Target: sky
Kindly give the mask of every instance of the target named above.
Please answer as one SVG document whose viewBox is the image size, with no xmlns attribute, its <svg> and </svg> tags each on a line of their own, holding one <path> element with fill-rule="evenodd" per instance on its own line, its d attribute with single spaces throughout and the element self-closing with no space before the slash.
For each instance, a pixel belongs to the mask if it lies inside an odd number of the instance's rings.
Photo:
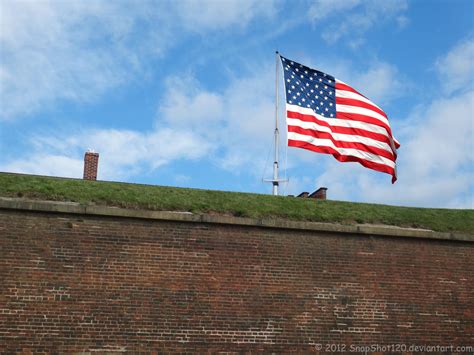
<svg viewBox="0 0 474 355">
<path fill-rule="evenodd" d="M 0 0 L 0 171 L 78 178 L 82 178 L 84 152 L 90 149 L 100 153 L 98 180 L 270 194 L 272 185 L 261 180 L 272 176 L 273 136 L 275 121 L 275 50 L 291 59 L 334 76 L 362 92 L 387 113 L 394 135 L 401 144 L 398 154 L 398 180 L 393 186 L 389 175 L 370 170 L 356 163 L 340 163 L 331 156 L 286 146 L 285 106 L 279 105 L 280 151 L 280 176 L 288 178 L 280 187 L 281 195 L 296 194 L 326 186 L 328 199 L 421 207 L 474 208 L 474 1 L 466 0 L 293 0 L 217 0 L 101 1 L 97 0 L 27 1 Z M 284 102 L 280 66 L 279 97 Z"/>
</svg>

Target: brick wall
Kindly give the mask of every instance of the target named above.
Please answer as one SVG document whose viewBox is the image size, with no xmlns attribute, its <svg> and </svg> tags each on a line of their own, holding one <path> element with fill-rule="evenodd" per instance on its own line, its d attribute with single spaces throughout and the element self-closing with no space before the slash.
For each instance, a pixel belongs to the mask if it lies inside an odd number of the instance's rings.
<svg viewBox="0 0 474 355">
<path fill-rule="evenodd" d="M 0 210 L 0 341 L 3 352 L 105 352 L 142 351 L 177 352 L 230 351 L 299 352 L 316 351 L 321 343 L 324 351 L 329 344 L 338 344 L 340 350 L 351 350 L 350 346 L 379 344 L 456 345 L 473 345 L 474 323 L 473 273 L 474 274 L 473 242 L 362 235 L 247 226 L 9 210 Z"/>
</svg>

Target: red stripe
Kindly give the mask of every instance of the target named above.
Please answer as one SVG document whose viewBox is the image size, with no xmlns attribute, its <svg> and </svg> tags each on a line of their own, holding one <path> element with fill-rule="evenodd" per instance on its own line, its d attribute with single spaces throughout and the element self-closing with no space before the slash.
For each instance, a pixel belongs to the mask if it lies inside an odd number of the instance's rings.
<svg viewBox="0 0 474 355">
<path fill-rule="evenodd" d="M 363 95 L 359 92 L 353 88 L 347 85 L 342 83 L 337 83 L 337 81 L 335 86 L 336 90 L 341 90 L 350 91 L 360 95 L 368 99 L 367 97 Z"/>
<path fill-rule="evenodd" d="M 315 146 L 310 143 L 299 141 L 288 139 L 288 146 L 296 147 L 301 148 L 320 153 L 326 154 L 330 154 L 340 162 L 357 162 L 365 167 L 381 172 L 386 173 L 392 176 L 392 183 L 394 183 L 397 179 L 394 169 L 386 165 L 381 164 L 365 160 L 357 157 L 342 155 L 331 147 L 319 146 Z"/>
<path fill-rule="evenodd" d="M 336 95 L 336 105 L 339 104 L 347 105 L 352 106 L 365 108 L 376 112 L 388 119 L 387 115 L 382 110 L 377 107 L 366 102 L 354 99 L 338 97 Z M 336 108 L 337 110 L 337 105 Z"/>
<path fill-rule="evenodd" d="M 390 138 L 385 135 L 367 130 L 356 128 L 345 127 L 337 126 L 333 126 L 326 122 L 318 119 L 312 115 L 308 115 L 297 112 L 291 111 L 287 111 L 287 119 L 297 119 L 306 122 L 316 123 L 316 124 L 327 127 L 333 132 L 342 134 L 357 135 L 373 139 L 378 141 L 383 142 L 391 146 Z M 396 154 L 396 152 L 393 153 Z"/>
<path fill-rule="evenodd" d="M 370 116 L 360 114 L 336 111 L 336 118 L 340 118 L 342 119 L 362 122 L 371 124 L 384 128 L 387 132 L 387 134 L 391 137 L 393 137 L 391 130 L 391 128 L 385 123 L 377 119 Z"/>
<path fill-rule="evenodd" d="M 306 129 L 296 126 L 288 126 L 288 132 L 292 132 L 316 138 L 323 139 L 328 139 L 332 141 L 336 147 L 342 148 L 346 148 L 355 149 L 370 153 L 375 155 L 384 157 L 394 162 L 396 159 L 393 154 L 388 151 L 361 143 L 357 142 L 352 142 L 342 141 L 335 139 L 330 133 L 317 131 L 310 129 Z"/>
</svg>

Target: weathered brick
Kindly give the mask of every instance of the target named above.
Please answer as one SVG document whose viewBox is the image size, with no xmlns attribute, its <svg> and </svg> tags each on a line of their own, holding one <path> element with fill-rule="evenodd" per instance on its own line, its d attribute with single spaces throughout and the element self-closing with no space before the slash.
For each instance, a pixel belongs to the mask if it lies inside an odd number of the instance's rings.
<svg viewBox="0 0 474 355">
<path fill-rule="evenodd" d="M 373 236 L 220 224 L 0 210 L 0 338 L 2 350 L 8 353 L 121 352 L 278 352 L 316 352 L 316 344 L 369 344 L 472 345 L 474 328 L 473 265 L 473 242 Z"/>
</svg>

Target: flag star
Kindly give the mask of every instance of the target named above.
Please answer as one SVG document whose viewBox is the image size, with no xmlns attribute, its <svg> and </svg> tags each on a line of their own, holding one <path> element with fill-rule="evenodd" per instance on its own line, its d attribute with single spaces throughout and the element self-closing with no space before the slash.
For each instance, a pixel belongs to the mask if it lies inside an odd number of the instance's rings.
<svg viewBox="0 0 474 355">
<path fill-rule="evenodd" d="M 309 85 L 309 83 L 306 83 L 307 88 Z"/>
<path fill-rule="evenodd" d="M 309 71 L 305 70 L 305 74 L 308 74 L 308 72 Z"/>
<path fill-rule="evenodd" d="M 311 82 L 313 79 L 313 77 L 310 77 Z"/>
<path fill-rule="evenodd" d="M 301 78 L 304 78 L 304 75 L 300 75 Z"/>
<path fill-rule="evenodd" d="M 297 68 L 295 68 L 295 71 L 298 72 L 300 70 Z"/>
<path fill-rule="evenodd" d="M 298 105 L 301 106 L 301 102 L 298 102 Z"/>
<path fill-rule="evenodd" d="M 296 96 L 291 97 L 294 99 L 296 99 Z"/>
<path fill-rule="evenodd" d="M 322 116 L 325 116 L 324 113 L 321 113 Z"/>
<path fill-rule="evenodd" d="M 315 98 L 318 99 L 320 97 L 317 95 L 315 95 Z"/>
<path fill-rule="evenodd" d="M 300 96 L 300 93 L 298 92 L 295 94 L 298 96 Z"/>
<path fill-rule="evenodd" d="M 324 100 L 327 100 L 327 96 L 324 96 Z"/>
<path fill-rule="evenodd" d="M 321 89 L 319 92 L 322 96 L 323 92 Z"/>
<path fill-rule="evenodd" d="M 312 101 L 310 102 L 314 104 L 314 100 L 310 100 Z"/>
<path fill-rule="evenodd" d="M 329 109 L 327 108 L 325 108 L 325 111 L 329 111 Z"/>
<path fill-rule="evenodd" d="M 305 102 L 305 98 L 301 98 L 303 99 L 300 101 Z"/>
<path fill-rule="evenodd" d="M 291 75 L 291 78 L 294 79 L 294 75 Z"/>
<path fill-rule="evenodd" d="M 332 83 L 332 80 L 328 80 L 329 83 Z"/>
<path fill-rule="evenodd" d="M 299 85 L 301 83 L 298 81 L 296 81 L 296 84 Z"/>
<path fill-rule="evenodd" d="M 295 86 L 293 85 L 290 87 L 293 89 L 295 89 Z"/>
<path fill-rule="evenodd" d="M 331 91 L 329 91 L 329 94 L 332 95 L 334 93 Z"/>
<path fill-rule="evenodd" d="M 331 112 L 330 117 L 334 117 L 334 116 Z"/>
<path fill-rule="evenodd" d="M 323 76 L 326 77 L 328 75 L 324 73 Z"/>
<path fill-rule="evenodd" d="M 308 103 L 307 105 L 308 109 L 310 106 Z"/>
<path fill-rule="evenodd" d="M 285 70 L 288 71 L 290 69 L 287 67 L 285 67 Z"/>
<path fill-rule="evenodd" d="M 318 83 L 317 85 L 316 83 L 315 88 L 319 88 Z"/>
<path fill-rule="evenodd" d="M 287 79 L 287 82 L 290 82 L 290 79 Z"/>
<path fill-rule="evenodd" d="M 316 107 L 316 108 L 319 112 L 319 107 L 317 106 Z"/>
<path fill-rule="evenodd" d="M 289 63 L 292 65 L 294 65 L 294 62 L 292 61 Z"/>
<path fill-rule="evenodd" d="M 324 85 L 324 89 L 327 89 L 329 87 L 326 85 Z"/>
<path fill-rule="evenodd" d="M 289 103 L 292 104 L 292 102 L 293 101 L 289 100 Z"/>
<path fill-rule="evenodd" d="M 290 95 L 292 91 L 290 90 L 288 90 L 288 92 Z"/>
<path fill-rule="evenodd" d="M 312 89 L 309 91 L 312 93 L 315 91 Z"/>
<path fill-rule="evenodd" d="M 322 82 L 323 81 L 322 78 L 319 78 L 319 82 Z"/>
<path fill-rule="evenodd" d="M 331 102 L 328 104 L 331 106 L 333 106 L 333 103 Z"/>
<path fill-rule="evenodd" d="M 299 64 L 299 67 L 302 68 L 304 66 L 301 64 Z"/>
<path fill-rule="evenodd" d="M 302 88 L 299 90 L 304 91 L 304 87 L 300 87 Z"/>
</svg>

